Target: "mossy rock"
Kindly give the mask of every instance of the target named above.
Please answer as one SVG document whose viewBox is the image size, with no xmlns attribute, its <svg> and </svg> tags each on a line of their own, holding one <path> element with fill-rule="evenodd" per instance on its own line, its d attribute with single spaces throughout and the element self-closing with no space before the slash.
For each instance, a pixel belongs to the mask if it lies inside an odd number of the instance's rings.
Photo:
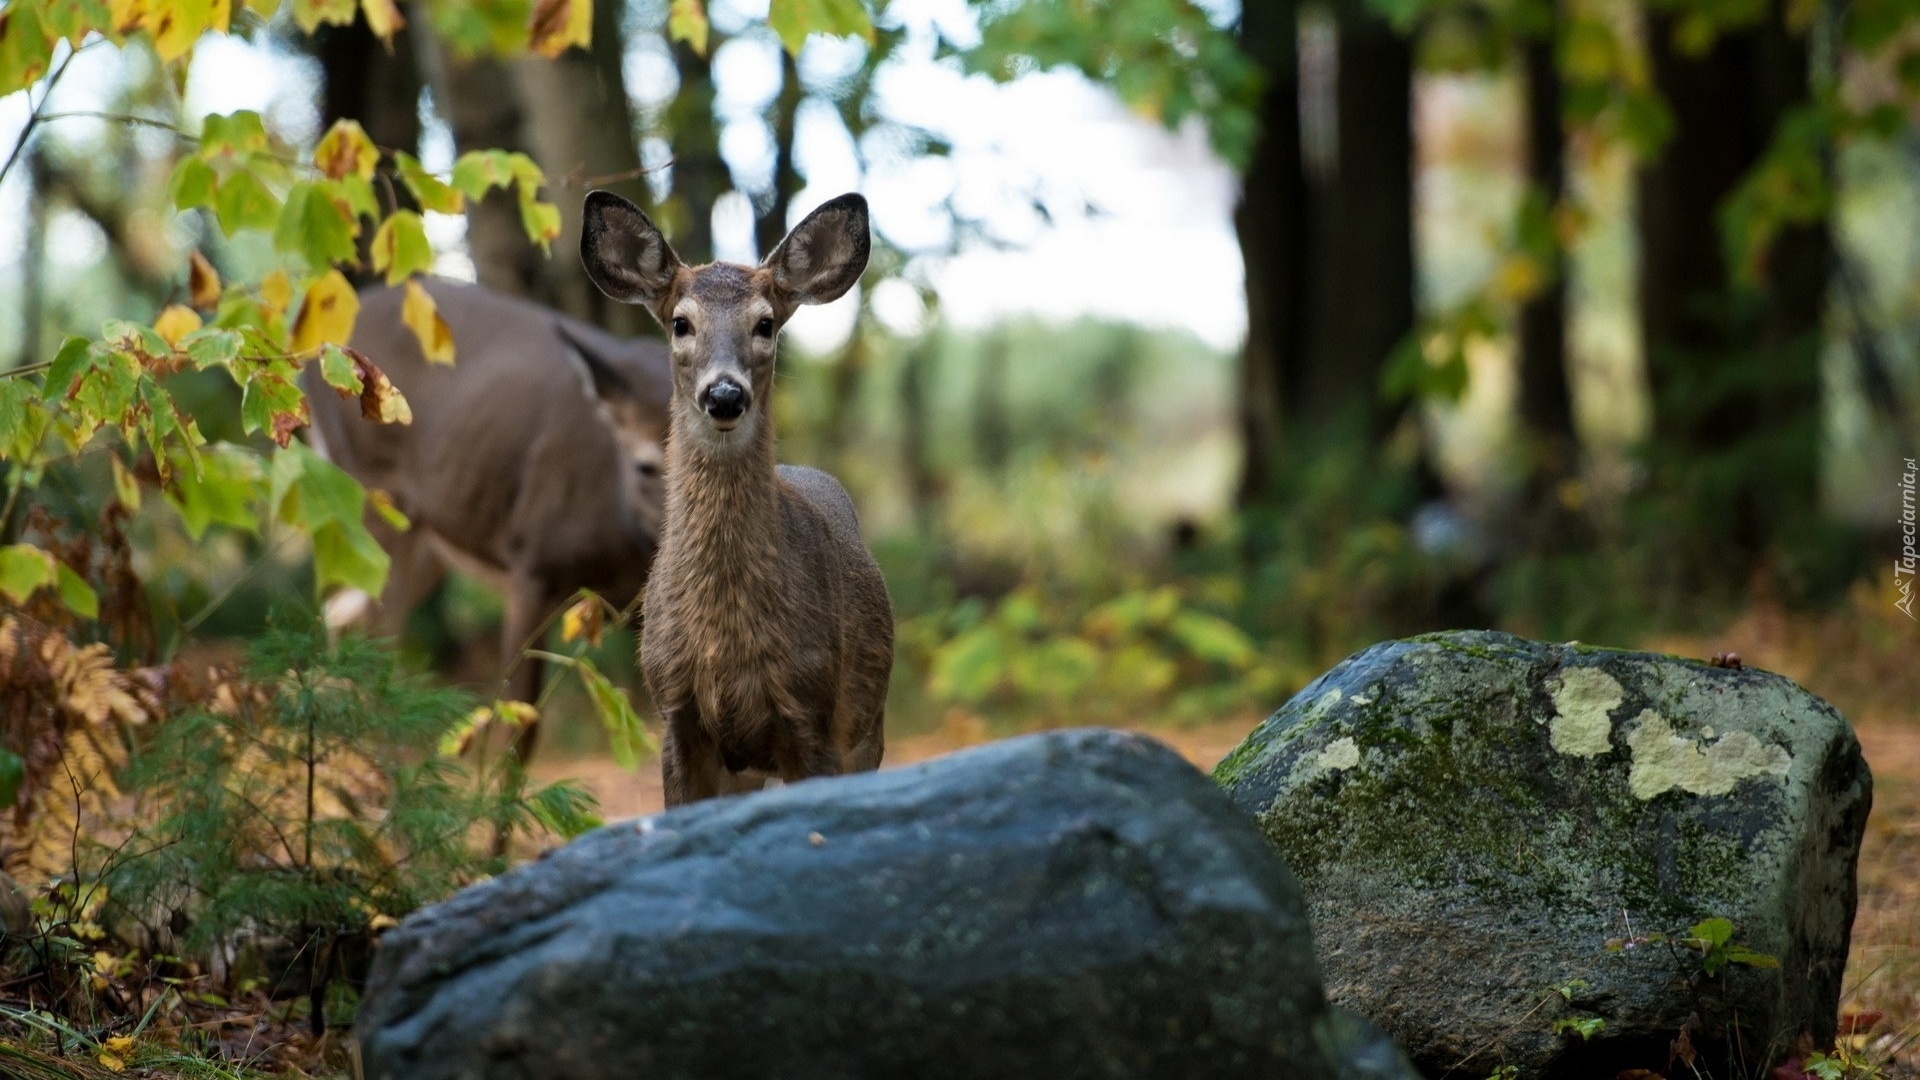
<svg viewBox="0 0 1920 1080">
<path fill-rule="evenodd" d="M 1872 780 L 1849 725 L 1829 704 L 1776 674 L 1719 668 L 1670 656 L 1538 643 L 1495 632 L 1451 632 L 1380 644 L 1343 661 L 1283 706 L 1218 766 L 1214 776 L 1279 849 L 1305 888 L 1330 1000 L 1374 1019 L 1431 1075 L 1479 1077 L 1511 1064 L 1524 1076 L 1609 1077 L 1630 1066 L 1662 1071 L 1683 1027 L 1704 1071 L 1747 1076 L 1805 1036 L 1824 1046 L 1832 1037 L 1856 897 L 1855 869 Z M 1779 962 L 1714 963 L 1681 940 L 1708 918 L 1731 920 L 1735 944 Z M 1586 1038 L 1557 1021 L 1605 1021 Z"/>
</svg>

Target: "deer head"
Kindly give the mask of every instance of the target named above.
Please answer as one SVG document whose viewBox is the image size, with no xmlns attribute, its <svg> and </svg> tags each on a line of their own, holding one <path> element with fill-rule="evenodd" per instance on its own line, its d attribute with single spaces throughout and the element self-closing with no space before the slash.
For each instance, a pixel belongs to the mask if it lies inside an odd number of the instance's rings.
<svg viewBox="0 0 1920 1080">
<path fill-rule="evenodd" d="M 716 452 L 747 445 L 762 427 L 771 392 L 778 333 L 800 305 L 830 303 L 851 288 L 865 269 L 870 249 L 867 203 L 858 193 L 839 196 L 810 213 L 758 267 L 723 262 L 686 267 L 645 213 L 622 197 L 598 190 L 586 197 L 581 256 L 590 277 L 600 289 L 615 300 L 645 306 L 671 335 L 674 438 L 689 436 Z"/>
</svg>

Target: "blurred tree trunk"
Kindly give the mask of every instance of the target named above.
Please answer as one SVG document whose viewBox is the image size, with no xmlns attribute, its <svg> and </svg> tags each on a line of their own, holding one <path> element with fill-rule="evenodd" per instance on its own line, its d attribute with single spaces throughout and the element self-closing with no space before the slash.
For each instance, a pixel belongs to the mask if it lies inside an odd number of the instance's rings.
<svg viewBox="0 0 1920 1080">
<path fill-rule="evenodd" d="M 672 192 L 662 224 L 675 251 L 690 265 L 713 260 L 712 214 L 715 202 L 731 188 L 730 173 L 718 150 L 719 132 L 713 110 L 715 91 L 709 56 L 722 42 L 715 37 L 708 56 L 702 56 L 684 42 L 674 42 L 672 49 L 679 80 L 679 91 L 666 113 L 673 149 Z"/>
<path fill-rule="evenodd" d="M 1654 463 L 1664 474 L 1702 479 L 1687 495 L 1698 499 L 1700 518 L 1734 552 L 1752 555 L 1779 538 L 1784 521 L 1817 506 L 1818 410 L 1817 355 L 1832 250 L 1826 224 L 1787 228 L 1771 247 L 1759 292 L 1738 283 L 1726 261 L 1719 227 L 1722 204 L 1764 153 L 1783 114 L 1810 99 L 1808 43 L 1785 28 L 1778 0 L 1762 25 L 1718 36 L 1709 52 L 1694 57 L 1674 48 L 1670 15 L 1652 18 L 1648 43 L 1657 87 L 1673 110 L 1675 130 L 1661 156 L 1642 173 L 1639 192 L 1640 304 L 1654 405 Z"/>
<path fill-rule="evenodd" d="M 1285 444 L 1296 442 L 1300 434 L 1361 418 L 1371 439 L 1381 441 L 1404 411 L 1381 403 L 1378 392 L 1383 364 L 1414 325 L 1413 158 L 1410 42 L 1381 20 L 1354 7 L 1339 10 L 1330 121 L 1333 153 L 1323 176 L 1309 168 L 1303 145 L 1298 6 L 1288 3 L 1246 5 L 1242 19 L 1242 45 L 1266 72 L 1269 82 L 1260 110 L 1263 133 L 1246 174 L 1235 221 L 1246 269 L 1249 330 L 1241 381 L 1241 417 L 1246 449 L 1241 502 L 1269 502 L 1277 490 Z"/>
<path fill-rule="evenodd" d="M 780 54 L 782 66 L 782 88 L 776 100 L 773 122 L 776 156 L 770 205 L 756 220 L 756 243 L 760 257 L 767 256 L 786 234 L 792 198 L 801 186 L 795 162 L 794 140 L 797 112 L 804 95 L 794 56 L 783 49 Z"/>
<path fill-rule="evenodd" d="M 399 29 L 390 45 L 377 39 L 362 16 L 345 26 L 321 24 L 309 40 L 309 48 L 322 69 L 321 126 L 324 131 L 343 118 L 357 121 L 377 146 L 417 155 L 421 130 L 419 106 L 422 83 L 411 28 Z M 380 189 L 409 208 L 413 201 L 403 186 L 395 184 Z M 365 285 L 379 279 L 369 268 L 348 271 L 355 285 Z M 358 241 L 364 263 L 374 230 L 367 226 Z"/>
<path fill-rule="evenodd" d="M 1548 283 L 1519 309 L 1517 332 L 1519 371 L 1518 415 L 1526 453 L 1522 511 L 1527 524 L 1520 539 L 1537 547 L 1554 548 L 1574 524 L 1564 508 L 1560 493 L 1561 484 L 1577 472 L 1579 453 L 1567 366 L 1568 282 L 1566 260 L 1556 243 L 1551 250 L 1552 263 L 1544 268 Z M 1522 58 L 1526 87 L 1527 176 L 1532 190 L 1553 211 L 1563 204 L 1566 188 L 1566 153 L 1560 76 L 1556 61 L 1557 16 L 1540 38 L 1524 44 Z"/>
<path fill-rule="evenodd" d="M 21 316 L 22 323 L 20 352 L 15 365 L 23 366 L 41 361 L 42 330 L 45 314 L 46 234 L 50 207 L 48 197 L 49 179 L 48 168 L 37 144 L 28 148 L 26 162 L 29 187 L 25 241 L 22 255 Z"/>
<path fill-rule="evenodd" d="M 901 358 L 902 370 L 899 384 L 902 462 L 906 476 L 906 494 L 916 528 L 921 535 L 929 535 L 934 528 L 941 487 L 932 457 L 928 415 L 930 407 L 929 367 L 937 353 L 936 342 L 941 336 L 930 331 L 908 347 Z"/>
<path fill-rule="evenodd" d="M 591 50 L 570 49 L 552 61 L 532 54 L 513 62 L 514 85 L 520 98 L 522 124 L 530 153 L 548 177 L 547 197 L 561 209 L 562 229 L 543 268 L 542 295 L 552 305 L 615 333 L 631 335 L 649 331 L 653 322 L 642 309 L 608 299 L 587 277 L 578 256 L 586 178 L 613 177 L 600 185 L 644 206 L 648 200 L 622 68 L 624 41 L 620 31 L 621 4 L 595 4 Z"/>
<path fill-rule="evenodd" d="M 452 133 L 456 154 L 480 149 L 526 150 L 522 136 L 523 112 L 508 65 L 495 57 L 460 58 L 428 32 L 420 35 L 435 108 Z M 467 246 L 479 282 L 490 288 L 519 296 L 540 297 L 542 255 L 525 235 L 514 193 L 497 189 L 467 208 Z M 415 22 L 425 26 L 426 12 L 423 3 L 415 3 Z"/>
<path fill-rule="evenodd" d="M 1259 106 L 1261 133 L 1243 179 L 1243 192 L 1234 213 L 1234 225 L 1243 256 L 1248 327 L 1240 375 L 1240 419 L 1245 457 L 1239 499 L 1243 504 L 1265 500 L 1276 488 L 1282 462 L 1283 410 L 1282 371 L 1289 360 L 1303 352 L 1300 305 L 1305 258 L 1304 211 L 1306 184 L 1301 154 L 1297 8 L 1290 2 L 1247 4 L 1242 10 L 1241 45 L 1265 73 L 1267 84 Z"/>
</svg>

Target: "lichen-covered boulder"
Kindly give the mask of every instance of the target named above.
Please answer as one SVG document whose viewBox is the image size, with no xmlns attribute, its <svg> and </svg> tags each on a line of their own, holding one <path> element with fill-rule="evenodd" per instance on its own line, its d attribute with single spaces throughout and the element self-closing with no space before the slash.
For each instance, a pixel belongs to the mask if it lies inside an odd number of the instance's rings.
<svg viewBox="0 0 1920 1080">
<path fill-rule="evenodd" d="M 1455 632 L 1381 644 L 1349 658 L 1294 697 L 1217 767 L 1215 777 L 1279 848 L 1305 888 L 1330 999 L 1377 1021 L 1429 1075 L 1484 1076 L 1506 1063 L 1525 1076 L 1608 1077 L 1629 1066 L 1664 1071 L 1680 1031 L 1704 1067 L 1732 1054 L 1748 1074 L 1806 1034 L 1818 1045 L 1832 1038 L 1855 901 L 1855 867 L 1872 781 L 1848 723 L 1828 704 L 1780 676 L 1649 654 L 1537 643 L 1493 632 Z"/>
<path fill-rule="evenodd" d="M 1328 1012 L 1298 885 L 1257 829 L 1204 775 L 1152 739 L 1085 730 L 1017 739 L 896 771 L 801 783 L 749 796 L 708 801 L 600 829 L 547 857 L 415 914 L 384 938 L 357 1022 L 367 1080 L 673 1078 L 1148 1078 L 1395 1077 L 1395 1051 L 1360 1024 Z"/>
</svg>

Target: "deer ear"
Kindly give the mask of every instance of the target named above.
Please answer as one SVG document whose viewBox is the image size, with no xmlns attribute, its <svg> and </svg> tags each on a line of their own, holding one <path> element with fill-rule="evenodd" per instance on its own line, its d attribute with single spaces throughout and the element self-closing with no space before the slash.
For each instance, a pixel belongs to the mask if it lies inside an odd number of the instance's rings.
<svg viewBox="0 0 1920 1080">
<path fill-rule="evenodd" d="M 771 271 L 776 285 L 794 304 L 823 304 L 839 298 L 858 281 L 867 264 L 870 252 L 870 234 L 867 201 L 857 193 L 848 193 L 827 202 L 808 215 L 763 262 L 763 267 Z"/>
<path fill-rule="evenodd" d="M 625 303 L 653 306 L 664 294 L 681 262 L 652 221 L 637 206 L 612 192 L 597 190 L 586 195 L 580 254 L 589 277 L 607 296 Z"/>
</svg>

